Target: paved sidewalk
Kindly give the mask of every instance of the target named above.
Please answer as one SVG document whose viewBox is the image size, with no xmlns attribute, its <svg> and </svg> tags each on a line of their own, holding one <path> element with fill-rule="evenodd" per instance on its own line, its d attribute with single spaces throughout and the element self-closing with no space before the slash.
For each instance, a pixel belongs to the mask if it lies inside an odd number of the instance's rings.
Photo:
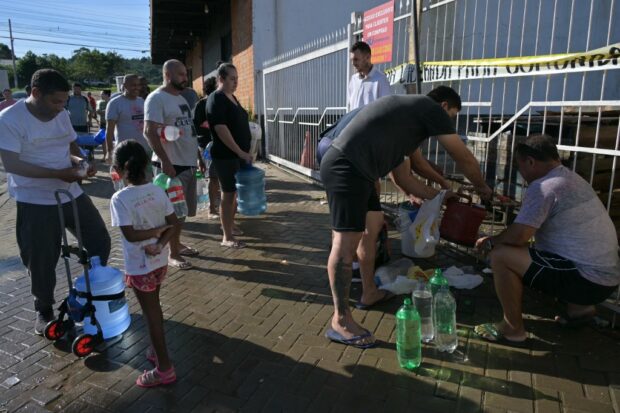
<svg viewBox="0 0 620 413">
<path fill-rule="evenodd" d="M 533 293 L 526 296 L 527 327 L 535 337 L 525 350 L 489 344 L 472 337 L 471 326 L 498 318 L 500 312 L 490 278 L 478 289 L 457 294 L 460 341 L 457 357 L 443 355 L 425 345 L 423 366 L 414 374 L 398 368 L 395 352 L 394 314 L 402 298 L 370 311 L 354 310 L 354 316 L 378 336 L 380 347 L 363 351 L 327 342 L 323 335 L 333 310 L 325 268 L 330 238 L 326 205 L 321 205 L 322 191 L 271 166 L 267 166 L 269 211 L 261 218 L 240 218 L 248 249 L 226 251 L 219 246 L 219 224 L 199 215 L 188 223 L 184 240 L 201 251 L 192 271 L 171 270 L 161 293 L 169 347 L 180 379 L 174 386 L 145 390 L 133 385 L 138 373 L 150 366 L 144 356 L 149 341 L 134 294 L 128 293 L 133 323 L 123 338 L 105 351 L 81 361 L 68 352 L 66 342 L 53 344 L 33 334 L 33 312 L 28 278 L 19 260 L 14 234 L 15 204 L 0 194 L 0 375 L 0 411 L 131 412 L 226 412 L 230 411 L 303 412 L 406 412 L 620 412 L 620 335 L 617 330 L 562 330 L 551 320 L 556 310 L 552 301 Z M 108 223 L 108 204 L 112 188 L 106 173 L 84 185 Z M 423 267 L 474 264 L 468 258 L 444 249 L 433 260 L 416 262 Z M 65 273 L 59 265 L 56 296 L 59 301 L 66 293 Z M 112 264 L 120 267 L 119 232 L 112 230 L 114 246 Z M 398 253 L 398 233 L 390 232 L 394 252 Z M 359 286 L 354 286 L 352 300 L 359 298 Z"/>
</svg>

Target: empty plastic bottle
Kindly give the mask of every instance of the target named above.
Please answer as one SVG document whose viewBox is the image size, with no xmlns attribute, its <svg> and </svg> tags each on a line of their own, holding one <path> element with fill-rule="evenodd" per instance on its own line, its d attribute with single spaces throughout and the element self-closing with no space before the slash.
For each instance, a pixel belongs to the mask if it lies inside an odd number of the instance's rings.
<svg viewBox="0 0 620 413">
<path fill-rule="evenodd" d="M 209 142 L 206 147 L 203 153 L 203 157 L 206 167 L 207 171 L 208 170 L 210 166 L 212 161 L 211 153 L 212 142 Z"/>
<path fill-rule="evenodd" d="M 188 213 L 188 209 L 181 181 L 177 178 L 171 178 L 164 173 L 160 173 L 153 179 L 153 184 L 165 190 L 169 199 L 173 205 L 175 213 L 178 218 L 186 217 Z"/>
<path fill-rule="evenodd" d="M 265 174 L 263 170 L 250 165 L 246 165 L 239 170 L 236 175 L 237 200 L 238 204 L 238 212 L 243 215 L 250 216 L 258 215 L 266 211 L 267 205 L 265 190 L 265 182 L 264 178 Z"/>
<path fill-rule="evenodd" d="M 124 185 L 122 178 L 119 173 L 115 170 L 113 166 L 110 169 L 110 174 L 114 189 L 115 193 L 116 192 L 120 190 L 123 189 Z"/>
<path fill-rule="evenodd" d="M 420 317 L 410 298 L 405 298 L 404 303 L 396 313 L 396 330 L 397 336 L 396 340 L 397 354 L 399 365 L 403 368 L 411 370 L 419 367 L 422 359 L 421 352 L 421 336 Z"/>
<path fill-rule="evenodd" d="M 421 323 L 421 338 L 423 342 L 427 343 L 432 341 L 434 337 L 433 314 L 433 296 L 427 283 L 421 280 L 412 294 L 413 303 L 420 317 Z"/>
<path fill-rule="evenodd" d="M 157 132 L 160 137 L 162 141 L 168 141 L 170 142 L 175 141 L 180 138 L 183 134 L 182 130 L 176 126 L 170 125 L 163 126 L 165 127 L 158 128 Z"/>
<path fill-rule="evenodd" d="M 203 175 L 200 171 L 196 171 L 197 191 L 197 209 L 200 211 L 207 210 L 209 206 L 209 199 L 208 184 Z"/>
<path fill-rule="evenodd" d="M 172 204 L 174 208 L 175 213 L 178 218 L 182 218 L 186 217 L 188 213 L 188 209 L 184 194 L 182 183 L 179 179 L 175 177 L 176 178 L 169 178 L 166 185 L 166 190 L 168 197 Z"/>
<path fill-rule="evenodd" d="M 431 292 L 432 292 L 433 296 L 440 290 L 442 286 L 449 286 L 448 280 L 444 277 L 441 269 L 437 268 L 434 272 L 433 276 L 429 280 Z"/>
<path fill-rule="evenodd" d="M 435 343 L 439 351 L 445 351 L 451 354 L 458 346 L 458 340 L 456 324 L 456 302 L 447 285 L 443 285 L 439 291 L 433 296 L 433 311 L 435 335 Z"/>
<path fill-rule="evenodd" d="M 159 173 L 159 174 L 155 176 L 153 180 L 153 184 L 159 187 L 165 191 L 166 191 L 167 185 L 169 178 L 166 174 L 162 173 Z"/>
</svg>

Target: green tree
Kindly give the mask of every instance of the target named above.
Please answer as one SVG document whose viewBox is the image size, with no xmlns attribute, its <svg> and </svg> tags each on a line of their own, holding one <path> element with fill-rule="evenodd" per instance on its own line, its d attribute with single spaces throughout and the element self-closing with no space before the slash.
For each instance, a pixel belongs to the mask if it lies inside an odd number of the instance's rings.
<svg viewBox="0 0 620 413">
<path fill-rule="evenodd" d="M 105 57 L 101 52 L 95 49 L 91 51 L 90 49 L 84 47 L 74 51 L 74 53 L 70 60 L 70 67 L 71 71 L 70 76 L 75 80 L 79 80 L 104 79 L 106 70 L 104 65 L 105 63 Z"/>
<path fill-rule="evenodd" d="M 22 85 L 26 84 L 30 82 L 31 78 L 35 71 L 41 68 L 40 64 L 41 62 L 37 55 L 30 51 L 27 51 L 16 63 L 16 68 L 18 79 L 19 84 Z"/>
<path fill-rule="evenodd" d="M 10 59 L 12 58 L 12 54 L 10 49 L 6 44 L 0 43 L 0 59 Z"/>
</svg>

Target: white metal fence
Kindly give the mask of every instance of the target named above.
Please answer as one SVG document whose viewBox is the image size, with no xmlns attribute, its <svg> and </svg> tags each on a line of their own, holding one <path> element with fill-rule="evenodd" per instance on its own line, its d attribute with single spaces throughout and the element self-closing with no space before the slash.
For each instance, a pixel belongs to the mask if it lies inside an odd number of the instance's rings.
<svg viewBox="0 0 620 413">
<path fill-rule="evenodd" d="M 524 184 L 515 170 L 513 151 L 516 142 L 530 133 L 545 132 L 557 137 L 565 162 L 592 184 L 612 215 L 620 209 L 620 174 L 617 170 L 620 153 L 620 73 L 617 62 L 620 57 L 620 49 L 611 52 L 617 63 L 604 70 L 591 71 L 591 67 L 576 68 L 569 73 L 523 74 L 517 77 L 493 77 L 444 81 L 429 80 L 423 83 L 423 93 L 442 83 L 456 88 L 465 103 L 457 122 L 458 129 L 480 161 L 489 183 L 497 192 L 520 200 Z M 471 64 L 482 59 L 526 57 L 588 51 L 620 42 L 619 7 L 615 0 L 421 0 L 419 44 L 422 67 L 427 62 Z M 265 63 L 263 73 L 263 89 L 267 155 L 269 159 L 316 179 L 315 150 L 319 132 L 346 112 L 346 89 L 351 70 L 348 60 L 348 46 L 361 37 L 363 26 L 363 13 L 352 13 L 352 22 L 343 29 Z M 413 60 L 412 2 L 396 0 L 394 7 L 394 39 L 392 63 L 377 65 L 381 69 L 388 69 Z M 446 173 L 458 180 L 458 171 L 432 138 L 423 148 L 428 158 L 442 166 Z M 384 185 L 382 199 L 390 204 L 401 199 L 391 186 Z M 403 85 L 394 84 L 394 93 L 406 93 Z"/>
</svg>

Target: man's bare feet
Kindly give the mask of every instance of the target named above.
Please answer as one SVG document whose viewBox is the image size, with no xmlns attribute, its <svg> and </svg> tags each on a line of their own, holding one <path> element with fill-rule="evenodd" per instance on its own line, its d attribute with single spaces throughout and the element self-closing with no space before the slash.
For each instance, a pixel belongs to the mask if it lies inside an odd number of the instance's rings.
<svg viewBox="0 0 620 413">
<path fill-rule="evenodd" d="M 352 315 L 348 314 L 340 319 L 334 316 L 331 322 L 331 328 L 343 338 L 346 340 L 350 340 L 356 337 L 361 337 L 357 340 L 353 340 L 355 345 L 368 345 L 375 342 L 374 336 L 361 326 L 354 321 Z"/>
</svg>

